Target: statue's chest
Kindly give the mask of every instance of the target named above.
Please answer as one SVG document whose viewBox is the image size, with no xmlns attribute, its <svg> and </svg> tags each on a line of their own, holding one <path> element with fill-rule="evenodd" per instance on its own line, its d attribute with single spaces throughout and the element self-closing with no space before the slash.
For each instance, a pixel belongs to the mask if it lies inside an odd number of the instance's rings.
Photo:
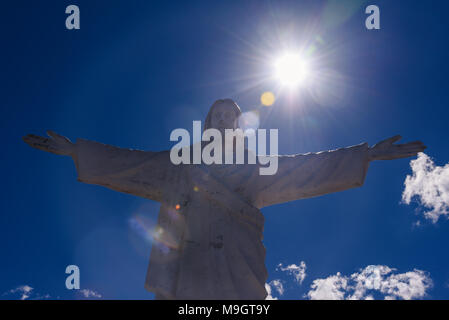
<svg viewBox="0 0 449 320">
<path fill-rule="evenodd" d="M 248 194 L 246 186 L 247 180 L 247 174 L 248 170 L 247 166 L 243 165 L 237 165 L 214 165 L 210 167 L 207 173 L 218 182 L 225 188 L 229 191 L 235 193 L 240 197 L 248 198 Z"/>
</svg>

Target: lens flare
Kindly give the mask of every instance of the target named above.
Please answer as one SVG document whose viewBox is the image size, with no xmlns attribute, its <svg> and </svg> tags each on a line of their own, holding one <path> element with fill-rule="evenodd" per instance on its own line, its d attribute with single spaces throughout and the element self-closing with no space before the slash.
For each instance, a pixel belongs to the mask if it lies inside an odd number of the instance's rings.
<svg viewBox="0 0 449 320">
<path fill-rule="evenodd" d="M 267 91 L 262 94 L 260 99 L 262 104 L 262 105 L 266 106 L 270 106 L 274 104 L 275 100 L 275 97 L 273 93 L 269 91 Z"/>
<path fill-rule="evenodd" d="M 258 129 L 260 124 L 259 115 L 258 111 L 248 111 L 250 112 L 246 112 L 242 113 L 238 120 L 238 124 L 239 126 L 245 133 L 249 132 L 253 132 L 253 131 Z"/>
<path fill-rule="evenodd" d="M 137 214 L 129 219 L 129 225 L 131 229 L 148 243 L 151 243 L 159 248 L 164 252 L 167 252 L 171 249 L 178 249 L 179 245 L 175 240 L 171 234 L 150 220 L 141 215 Z"/>
</svg>

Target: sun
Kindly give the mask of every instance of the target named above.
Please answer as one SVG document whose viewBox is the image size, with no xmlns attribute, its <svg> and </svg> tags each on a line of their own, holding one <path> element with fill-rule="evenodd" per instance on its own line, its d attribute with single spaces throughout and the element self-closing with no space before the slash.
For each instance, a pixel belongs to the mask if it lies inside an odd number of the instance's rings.
<svg viewBox="0 0 449 320">
<path fill-rule="evenodd" d="M 306 60 L 302 58 L 300 54 L 294 53 L 286 53 L 276 60 L 275 65 L 276 78 L 280 81 L 282 85 L 291 87 L 295 87 L 304 83 L 310 73 L 308 64 Z"/>
</svg>

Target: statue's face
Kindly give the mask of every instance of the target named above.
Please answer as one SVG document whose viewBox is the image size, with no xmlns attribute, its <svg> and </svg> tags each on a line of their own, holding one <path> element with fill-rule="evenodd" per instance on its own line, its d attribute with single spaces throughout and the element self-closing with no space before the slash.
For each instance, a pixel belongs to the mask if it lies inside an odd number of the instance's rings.
<svg viewBox="0 0 449 320">
<path fill-rule="evenodd" d="M 211 127 L 217 129 L 224 135 L 226 129 L 236 129 L 237 125 L 237 121 L 233 106 L 230 102 L 223 102 L 215 107 L 211 115 Z"/>
</svg>

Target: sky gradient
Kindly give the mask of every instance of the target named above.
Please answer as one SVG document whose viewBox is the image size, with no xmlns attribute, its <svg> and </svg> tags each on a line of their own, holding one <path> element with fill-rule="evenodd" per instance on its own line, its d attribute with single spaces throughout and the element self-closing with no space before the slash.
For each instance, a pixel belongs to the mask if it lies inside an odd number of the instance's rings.
<svg viewBox="0 0 449 320">
<path fill-rule="evenodd" d="M 43 135 L 49 128 L 71 139 L 83 138 L 122 147 L 156 151 L 169 149 L 173 144 L 168 138 L 175 127 L 191 130 L 193 120 L 204 120 L 211 104 L 219 98 L 232 98 L 245 111 L 258 110 L 261 128 L 279 128 L 279 154 L 316 152 L 367 142 L 371 144 L 400 133 L 405 141 L 422 140 L 427 146 L 426 154 L 440 167 L 449 162 L 448 133 L 448 41 L 447 2 L 400 1 L 234 1 L 162 2 L 158 4 L 140 0 L 127 1 L 47 1 L 43 2 L 11 1 L 2 3 L 0 23 L 1 45 L 1 104 L 2 168 L 0 231 L 0 299 L 21 298 L 23 291 L 10 291 L 25 285 L 33 288 L 31 298 L 76 299 L 85 298 L 82 292 L 65 289 L 65 266 L 75 264 L 81 269 L 81 288 L 94 291 L 107 299 L 151 299 L 155 296 L 143 289 L 151 244 L 133 222 L 135 217 L 144 217 L 150 226 L 157 218 L 159 203 L 78 182 L 73 160 L 32 149 L 20 139 L 27 133 Z M 282 296 L 277 290 L 271 293 L 281 299 L 306 299 L 314 280 L 336 275 L 349 276 L 371 265 L 388 266 L 397 274 L 421 269 L 432 282 L 420 299 L 449 299 L 449 223 L 444 215 L 435 223 L 423 217 L 424 209 L 415 203 L 408 205 L 401 202 L 406 176 L 412 174 L 410 159 L 371 162 L 364 187 L 264 208 L 266 261 L 270 281 L 279 279 L 285 288 Z M 280 89 L 278 82 L 271 77 L 273 60 L 284 51 L 303 47 L 315 62 L 313 72 L 323 75 L 315 88 L 304 86 L 295 90 Z M 81 30 L 66 30 L 65 7 L 76 3 L 81 11 Z M 367 30 L 365 9 L 368 4 L 377 4 L 381 12 L 381 30 Z M 306 277 L 301 281 L 277 266 L 299 265 L 302 260 L 306 266 Z M 265 91 L 274 92 L 277 101 L 270 107 L 261 107 L 260 96 Z M 373 298 L 385 298 L 388 294 L 376 291 Z"/>
</svg>

